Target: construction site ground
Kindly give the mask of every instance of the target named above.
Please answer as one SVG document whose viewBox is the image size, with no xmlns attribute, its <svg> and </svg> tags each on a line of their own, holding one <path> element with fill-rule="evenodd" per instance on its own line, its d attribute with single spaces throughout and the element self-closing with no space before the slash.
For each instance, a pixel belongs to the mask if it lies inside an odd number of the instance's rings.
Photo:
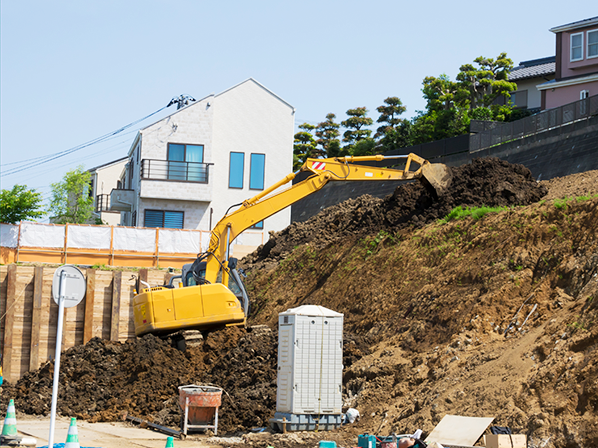
<svg viewBox="0 0 598 448">
<path fill-rule="evenodd" d="M 403 184 L 386 200 L 365 196 L 344 202 L 272 236 L 267 244 L 243 260 L 252 304 L 251 326 L 210 333 L 199 347 L 181 353 L 153 335 L 122 344 L 96 339 L 62 354 L 59 415 L 79 418 L 82 425 L 119 421 L 123 411 L 178 430 L 181 416 L 177 387 L 186 384 L 213 384 L 224 388 L 218 439 L 207 436 L 175 442 L 175 446 L 235 445 L 288 447 L 317 445 L 317 440 L 335 440 L 341 446 L 356 446 L 358 434 L 410 433 L 419 428 L 428 434 L 445 414 L 494 417 L 494 423 L 527 435 L 529 448 L 598 447 L 598 172 L 588 172 L 536 183 L 526 168 L 487 158 L 456 169 L 452 189 L 435 200 L 419 183 Z M 284 434 L 250 431 L 267 426 L 276 409 L 277 313 L 304 304 L 322 305 L 344 314 L 343 409 L 350 407 L 360 410 L 360 421 L 331 432 Z M 49 414 L 53 366 L 50 362 L 13 384 L 4 384 L 0 410 L 5 413 L 7 400 L 14 397 L 20 422 Z M 479 218 L 439 222 L 457 205 L 506 207 Z"/>
</svg>

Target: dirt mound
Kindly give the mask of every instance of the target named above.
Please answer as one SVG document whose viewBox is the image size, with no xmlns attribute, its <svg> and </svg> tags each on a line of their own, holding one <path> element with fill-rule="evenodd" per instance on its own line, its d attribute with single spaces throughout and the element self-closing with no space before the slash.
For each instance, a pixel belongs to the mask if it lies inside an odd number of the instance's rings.
<svg viewBox="0 0 598 448">
<path fill-rule="evenodd" d="M 124 412 L 167 426 L 179 429 L 182 413 L 178 403 L 178 386 L 190 384 L 212 384 L 223 388 L 222 405 L 219 412 L 219 430 L 224 433 L 266 426 L 276 406 L 277 336 L 268 329 L 255 330 L 236 327 L 210 333 L 200 347 L 181 352 L 159 338 L 149 335 L 124 343 L 112 342 L 94 338 L 85 345 L 73 347 L 61 356 L 60 386 L 57 411 L 61 415 L 92 421 L 118 421 Z M 10 398 L 14 398 L 18 411 L 26 414 L 45 415 L 50 413 L 53 373 L 53 362 L 49 362 L 36 371 L 27 373 L 13 386 L 5 382 L 1 399 L 3 412 Z M 354 342 L 345 355 L 345 363 L 350 366 L 368 351 Z"/>
<path fill-rule="evenodd" d="M 62 355 L 61 364 L 58 414 L 90 421 L 116 421 L 125 412 L 168 426 L 179 427 L 181 412 L 178 403 L 178 386 L 189 384 L 214 384 L 224 388 L 227 394 L 223 394 L 219 425 L 222 432 L 266 424 L 276 396 L 276 341 L 271 332 L 255 335 L 240 328 L 231 328 L 209 334 L 201 347 L 190 349 L 183 353 L 159 338 L 149 335 L 123 344 L 94 338 L 85 345 L 73 347 Z M 48 362 L 39 370 L 27 373 L 13 386 L 8 385 L 3 389 L 2 404 L 14 396 L 18 411 L 30 414 L 49 414 L 52 389 L 53 363 Z"/>
<path fill-rule="evenodd" d="M 554 178 L 549 180 L 541 181 L 540 184 L 548 188 L 549 193 L 543 198 L 549 200 L 563 198 L 567 197 L 571 198 L 587 195 L 594 195 L 598 194 L 598 170 L 584 172 L 562 177 Z"/>
<path fill-rule="evenodd" d="M 496 158 L 475 159 L 472 163 L 452 169 L 453 179 L 451 186 L 437 200 L 418 182 L 399 185 L 393 194 L 382 200 L 365 195 L 328 208 L 306 221 L 292 224 L 280 232 L 274 233 L 266 243 L 244 259 L 242 264 L 247 268 L 258 268 L 269 262 L 275 262 L 285 257 L 298 245 L 309 243 L 316 248 L 320 248 L 334 241 L 351 236 L 373 235 L 381 230 L 394 231 L 411 226 L 418 228 L 445 216 L 456 206 L 496 206 L 527 205 L 538 200 L 547 193 L 547 188 L 535 182 L 529 170 L 523 166 L 509 163 Z"/>
<path fill-rule="evenodd" d="M 259 292 L 254 303 L 256 322 L 273 324 L 279 312 L 291 306 L 316 303 L 345 314 L 345 330 L 369 338 L 372 352 L 343 370 L 344 405 L 358 408 L 363 417 L 357 425 L 339 430 L 354 436 L 366 432 L 381 434 L 413 432 L 418 427 L 429 433 L 444 415 L 493 416 L 496 424 L 527 435 L 530 447 L 560 447 L 575 448 L 598 446 L 598 389 L 596 385 L 598 357 L 598 197 L 588 198 L 584 191 L 581 196 L 567 201 L 546 201 L 489 214 L 478 220 L 468 219 L 363 237 L 350 237 L 317 250 L 309 245 L 299 246 L 272 270 L 251 271 L 247 281 L 252 291 Z"/>
</svg>

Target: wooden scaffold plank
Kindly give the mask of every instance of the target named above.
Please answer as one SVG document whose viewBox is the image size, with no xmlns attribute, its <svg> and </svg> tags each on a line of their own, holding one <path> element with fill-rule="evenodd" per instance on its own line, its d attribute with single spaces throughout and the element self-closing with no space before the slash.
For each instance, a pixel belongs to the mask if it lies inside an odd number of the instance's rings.
<svg viewBox="0 0 598 448">
<path fill-rule="evenodd" d="M 115 271 L 113 277 L 112 300 L 111 326 L 110 333 L 110 341 L 119 341 L 119 331 L 120 309 L 121 299 L 122 277 L 122 271 Z"/>
<path fill-rule="evenodd" d="M 83 343 L 85 344 L 93 337 L 94 313 L 95 289 L 96 271 L 88 268 L 87 273 L 87 281 L 85 303 L 84 335 Z"/>
<path fill-rule="evenodd" d="M 13 335 L 15 320 L 16 291 L 17 275 L 17 267 L 14 263 L 8 266 L 7 281 L 7 286 L 6 309 L 4 320 L 4 330 L 3 353 L 2 366 L 3 364 L 3 376 L 12 382 L 13 366 L 13 362 L 14 358 L 13 353 Z"/>
<path fill-rule="evenodd" d="M 32 317 L 31 340 L 29 366 L 30 371 L 36 370 L 39 366 L 39 350 L 41 325 L 42 303 L 43 281 L 44 267 L 36 267 L 34 271 L 34 291 Z"/>
</svg>

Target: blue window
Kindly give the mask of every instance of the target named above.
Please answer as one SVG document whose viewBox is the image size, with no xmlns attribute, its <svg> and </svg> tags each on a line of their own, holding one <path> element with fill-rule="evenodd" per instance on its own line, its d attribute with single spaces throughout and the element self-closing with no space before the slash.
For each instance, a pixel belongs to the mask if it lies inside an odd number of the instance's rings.
<svg viewBox="0 0 598 448">
<path fill-rule="evenodd" d="M 204 145 L 190 145 L 169 143 L 167 156 L 168 160 L 168 179 L 175 180 L 202 182 L 207 182 L 206 174 L 206 167 L 203 163 Z"/>
<path fill-rule="evenodd" d="M 256 190 L 264 190 L 264 181 L 265 159 L 265 154 L 251 154 L 250 163 L 250 183 L 249 188 Z"/>
<path fill-rule="evenodd" d="M 144 215 L 144 227 L 149 227 L 172 228 L 182 229 L 184 221 L 184 212 L 174 211 L 145 210 Z"/>
<path fill-rule="evenodd" d="M 244 161 L 244 153 L 235 152 L 231 152 L 230 155 L 229 178 L 229 188 L 243 189 Z"/>
<path fill-rule="evenodd" d="M 250 229 L 263 229 L 263 220 L 258 222 L 257 223 L 250 227 Z"/>
</svg>

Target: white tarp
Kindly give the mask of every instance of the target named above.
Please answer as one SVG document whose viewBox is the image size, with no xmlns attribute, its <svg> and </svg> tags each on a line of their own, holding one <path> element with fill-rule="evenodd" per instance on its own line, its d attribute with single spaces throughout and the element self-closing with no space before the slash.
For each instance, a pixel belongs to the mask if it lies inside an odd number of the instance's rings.
<svg viewBox="0 0 598 448">
<path fill-rule="evenodd" d="M 147 252 L 154 253 L 156 243 L 155 239 L 156 235 L 156 229 L 132 228 L 126 228 L 114 227 L 114 241 L 113 246 L 114 250 L 125 251 Z"/>
<path fill-rule="evenodd" d="M 177 229 L 159 229 L 159 253 L 176 253 L 180 252 L 197 254 L 200 250 L 200 246 L 199 242 L 200 238 L 200 231 L 185 231 Z"/>
<path fill-rule="evenodd" d="M 8 224 L 0 224 L 0 245 L 3 247 L 12 248 L 16 248 L 18 244 L 18 225 Z"/>
<path fill-rule="evenodd" d="M 21 222 L 21 230 L 20 247 L 27 247 L 60 248 L 64 247 L 65 237 L 65 226 L 61 225 L 51 225 L 28 222 Z"/>
<path fill-rule="evenodd" d="M 69 226 L 67 236 L 67 247 L 74 248 L 103 249 L 110 249 L 111 230 L 110 227 L 86 226 Z"/>
</svg>

